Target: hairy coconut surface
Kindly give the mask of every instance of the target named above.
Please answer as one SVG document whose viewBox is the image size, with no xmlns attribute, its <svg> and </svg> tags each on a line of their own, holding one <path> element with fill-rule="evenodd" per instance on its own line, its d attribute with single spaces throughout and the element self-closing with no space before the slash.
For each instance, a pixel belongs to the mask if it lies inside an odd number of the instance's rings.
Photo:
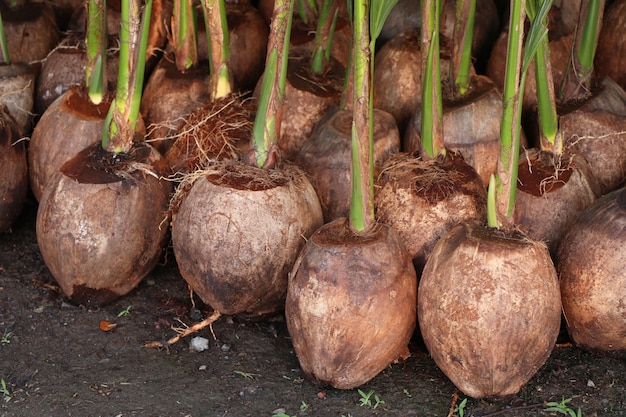
<svg viewBox="0 0 626 417">
<path fill-rule="evenodd" d="M 32 126 L 32 112 L 34 104 L 34 97 L 36 70 L 32 66 L 21 63 L 7 65 L 0 65 L 0 101 L 6 106 L 6 110 L 10 113 L 19 132 L 23 135 L 30 135 Z"/>
<path fill-rule="evenodd" d="M 30 63 L 43 60 L 56 45 L 59 38 L 59 32 L 56 21 L 54 10 L 51 3 L 45 2 L 25 2 L 25 4 L 14 7 L 9 7 L 2 1 L 0 8 L 11 61 Z"/>
<path fill-rule="evenodd" d="M 246 98 L 240 94 L 232 94 L 225 97 L 207 102 L 200 108 L 183 118 L 183 122 L 177 131 L 171 137 L 175 140 L 165 155 L 169 165 L 176 179 L 182 179 L 181 177 L 206 168 L 217 160 L 228 159 L 237 159 L 247 150 L 254 125 L 254 117 L 256 110 L 256 99 Z"/>
<path fill-rule="evenodd" d="M 409 356 L 408 344 L 415 327 L 416 292 L 417 282 L 411 259 L 397 234 L 386 225 L 378 224 L 370 233 L 358 234 L 353 231 L 345 218 L 340 218 L 319 228 L 307 242 L 294 267 L 290 278 L 285 310 L 286 321 L 295 351 L 303 371 L 308 378 L 317 383 L 341 389 L 350 389 L 366 383 L 394 361 Z"/>
<path fill-rule="evenodd" d="M 310 178 L 322 205 L 325 223 L 340 217 L 348 217 L 349 213 L 351 196 L 351 163 L 352 129 L 352 111 L 346 110 L 331 110 L 327 116 L 321 120 L 309 139 L 305 142 L 298 155 L 296 161 Z M 400 138 L 395 120 L 391 114 L 379 109 L 374 109 L 374 162 L 378 169 L 387 158 L 400 150 Z"/>
<path fill-rule="evenodd" d="M 582 348 L 610 352 L 626 357 L 626 265 L 626 189 L 621 188 L 602 197 L 586 210 L 582 214 L 563 238 L 557 254 L 557 266 L 560 278 L 563 307 L 569 333 L 574 342 Z"/>
<path fill-rule="evenodd" d="M 128 154 L 111 154 L 104 151 L 100 144 L 96 143 L 82 151 L 63 165 L 58 173 L 52 178 L 41 199 L 37 215 L 37 239 L 44 261 L 66 296 L 75 303 L 93 306 L 104 305 L 131 291 L 155 265 L 161 256 L 168 233 L 167 220 L 167 208 L 172 187 L 171 183 L 160 179 L 168 174 L 166 163 L 160 154 L 146 143 L 136 143 Z"/>
<path fill-rule="evenodd" d="M 289 52 L 289 59 L 285 90 L 285 99 L 282 109 L 282 117 L 279 146 L 282 157 L 288 160 L 294 160 L 304 143 L 311 135 L 316 125 L 333 105 L 339 104 L 345 73 L 344 67 L 335 59 L 331 57 L 329 67 L 321 74 L 316 74 L 311 71 L 311 55 L 309 50 L 292 48 Z M 262 77 L 255 90 L 254 96 L 259 97 L 262 83 Z"/>
<path fill-rule="evenodd" d="M 81 85 L 74 85 L 51 104 L 36 125 L 33 131 L 28 150 L 29 173 L 30 185 L 36 199 L 40 201 L 46 186 L 54 175 L 64 163 L 88 146 L 101 140 L 104 123 L 112 98 L 111 96 L 106 96 L 103 102 L 98 105 L 93 104 L 89 98 L 85 88 Z"/>
<path fill-rule="evenodd" d="M 85 67 L 87 60 L 83 33 L 71 33 L 62 40 L 60 44 L 53 49 L 43 62 L 37 79 L 35 97 L 35 110 L 40 115 L 62 94 L 76 84 L 85 84 Z M 119 48 L 116 42 L 111 42 L 107 50 L 106 63 L 107 91 L 115 91 L 117 84 L 117 79 L 119 59 Z"/>
<path fill-rule="evenodd" d="M 446 157 L 427 161 L 410 154 L 397 154 L 389 158 L 383 165 L 381 173 L 377 178 L 374 204 L 378 221 L 392 227 L 399 235 L 412 258 L 417 272 L 419 276 L 427 259 L 436 243 L 450 228 L 459 222 L 470 219 L 482 221 L 486 218 L 486 191 L 480 178 L 474 169 L 465 163 L 460 155 L 448 151 Z"/>
<path fill-rule="evenodd" d="M 475 169 L 480 176 L 484 185 L 488 185 L 491 173 L 495 174 L 500 146 L 500 128 L 503 108 L 502 103 L 502 94 L 491 79 L 479 75 L 471 77 L 470 90 L 461 97 L 454 97 L 449 93 L 450 98 L 444 100 L 443 106 L 444 142 L 446 148 L 460 153 L 465 161 Z M 421 106 L 415 109 L 407 128 L 403 141 L 403 150 L 407 152 L 421 151 L 421 127 L 422 111 Z"/>
<path fill-rule="evenodd" d="M 204 302 L 223 314 L 242 314 L 252 318 L 273 313 L 283 308 L 287 285 L 287 276 L 306 239 L 324 222 L 319 201 L 312 186 L 300 169 L 294 166 L 266 170 L 234 161 L 223 161 L 213 165 L 203 172 L 196 172 L 192 185 L 181 184 L 180 188 L 189 188 L 173 218 L 172 237 L 174 251 L 180 272 L 191 288 Z"/>
<path fill-rule="evenodd" d="M 626 179 L 626 92 L 613 81 L 605 78 L 597 81 L 592 87 L 593 95 L 586 103 L 570 103 L 570 107 L 560 112 L 559 121 L 565 140 L 565 146 L 583 155 L 591 167 L 592 171 L 599 181 L 603 195 L 618 188 Z"/>
<path fill-rule="evenodd" d="M 165 154 L 175 140 L 174 136 L 178 128 L 184 124 L 186 116 L 210 101 L 210 77 L 208 65 L 208 61 L 202 61 L 196 66 L 191 68 L 184 72 L 179 71 L 176 65 L 173 52 L 169 52 L 163 55 L 148 79 L 141 100 L 141 112 L 147 126 L 147 139 L 156 149 Z"/>
<path fill-rule="evenodd" d="M 8 230 L 21 211 L 25 201 L 28 189 L 28 173 L 25 144 L 22 140 L 15 121 L 8 111 L 5 105 L 0 105 L 0 167 L 2 167 L 2 181 L 0 181 L 0 233 Z"/>
<path fill-rule="evenodd" d="M 583 211 L 595 201 L 600 195 L 600 186 L 587 162 L 580 154 L 564 155 L 560 159 L 549 152 L 543 152 L 533 148 L 526 151 L 520 160 L 518 171 L 518 181 L 514 215 L 514 223 L 532 239 L 545 242 L 551 253 L 555 254 L 562 235 Z"/>
<path fill-rule="evenodd" d="M 532 241 L 521 234 L 490 229 L 478 222 L 464 222 L 455 226 L 441 238 L 426 263 L 418 288 L 418 321 L 425 344 L 437 365 L 462 392 L 474 398 L 501 397 L 516 394 L 547 360 L 553 348 L 560 329 L 561 307 L 558 279 L 547 248 L 543 243 Z"/>
</svg>

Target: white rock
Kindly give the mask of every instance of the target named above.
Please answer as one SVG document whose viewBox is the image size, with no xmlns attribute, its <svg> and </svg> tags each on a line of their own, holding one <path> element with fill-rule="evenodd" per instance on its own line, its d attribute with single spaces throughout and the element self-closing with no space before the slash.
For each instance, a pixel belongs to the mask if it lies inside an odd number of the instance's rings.
<svg viewBox="0 0 626 417">
<path fill-rule="evenodd" d="M 201 337 L 193 337 L 190 342 L 189 349 L 192 351 L 201 352 L 205 350 L 209 349 L 209 341 L 207 338 Z"/>
</svg>

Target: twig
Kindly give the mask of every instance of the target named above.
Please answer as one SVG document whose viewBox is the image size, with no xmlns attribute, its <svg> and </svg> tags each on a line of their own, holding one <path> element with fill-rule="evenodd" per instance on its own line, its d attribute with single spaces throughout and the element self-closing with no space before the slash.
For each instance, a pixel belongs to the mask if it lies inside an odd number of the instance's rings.
<svg viewBox="0 0 626 417">
<path fill-rule="evenodd" d="M 168 340 L 164 343 L 156 341 L 144 343 L 144 347 L 157 348 L 168 347 L 173 344 L 177 342 L 182 338 L 198 331 L 208 326 L 209 326 L 214 339 L 217 339 L 211 325 L 221 317 L 221 313 L 218 311 L 214 311 L 209 317 L 205 319 L 200 322 L 196 323 L 191 326 L 185 326 L 185 328 L 173 328 L 178 334 Z"/>
<path fill-rule="evenodd" d="M 456 390 L 452 396 L 452 402 L 450 407 L 449 412 L 447 417 L 453 417 L 455 411 L 459 396 L 457 391 Z"/>
</svg>

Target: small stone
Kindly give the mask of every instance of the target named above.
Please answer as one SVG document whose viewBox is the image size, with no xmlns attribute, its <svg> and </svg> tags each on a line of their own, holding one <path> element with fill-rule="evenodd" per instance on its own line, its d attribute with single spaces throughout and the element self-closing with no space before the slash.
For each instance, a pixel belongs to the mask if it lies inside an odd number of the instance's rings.
<svg viewBox="0 0 626 417">
<path fill-rule="evenodd" d="M 590 387 L 595 388 L 596 386 L 594 382 L 590 379 L 587 382 L 587 387 Z"/>
<path fill-rule="evenodd" d="M 199 366 L 198 370 L 203 371 L 204 371 L 208 368 L 207 367 L 206 365 L 203 365 Z"/>
<path fill-rule="evenodd" d="M 193 337 L 190 342 L 189 349 L 192 351 L 201 352 L 205 350 L 209 349 L 209 341 L 207 338 L 201 337 Z"/>
<path fill-rule="evenodd" d="M 230 351 L 231 347 L 229 344 L 224 344 L 221 346 L 221 350 L 224 352 L 226 352 Z"/>
</svg>

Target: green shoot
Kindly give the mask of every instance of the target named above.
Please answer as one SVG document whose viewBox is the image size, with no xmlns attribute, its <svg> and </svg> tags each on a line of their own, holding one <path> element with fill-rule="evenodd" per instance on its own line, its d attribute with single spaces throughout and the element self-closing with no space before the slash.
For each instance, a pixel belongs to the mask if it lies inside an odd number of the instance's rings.
<svg viewBox="0 0 626 417">
<path fill-rule="evenodd" d="M 5 64 L 11 64 L 11 62 L 8 45 L 5 32 L 2 17 L 0 12 L 0 47 L 2 54 L 3 60 Z"/>
<path fill-rule="evenodd" d="M 467 404 L 467 398 L 464 398 L 461 402 L 461 403 L 456 406 L 454 410 L 454 413 L 458 415 L 460 417 L 464 417 L 465 413 L 465 408 Z"/>
<path fill-rule="evenodd" d="M 572 398 L 568 398 L 566 399 L 563 397 L 561 402 L 547 402 L 545 405 L 544 411 L 549 412 L 555 412 L 571 417 L 582 417 L 582 413 L 579 407 L 576 412 L 571 408 L 570 408 L 569 404 L 572 400 Z"/>
<path fill-rule="evenodd" d="M 171 25 L 172 41 L 176 65 L 179 71 L 183 72 L 197 65 L 198 61 L 197 44 L 197 33 L 196 18 L 193 5 L 191 0 L 174 0 L 173 16 Z"/>
<path fill-rule="evenodd" d="M 380 405 L 386 404 L 372 389 L 366 393 L 360 389 L 357 390 L 360 396 L 359 402 L 361 407 L 366 406 L 375 409 Z M 374 403 L 372 403 L 372 395 L 374 399 Z"/>
<path fill-rule="evenodd" d="M 10 338 L 14 334 L 6 329 L 5 329 L 1 338 L 0 339 L 0 344 L 9 344 L 10 342 Z"/>
<path fill-rule="evenodd" d="M 322 73 L 330 57 L 330 46 L 335 24 L 338 15 L 338 11 L 336 3 L 334 0 L 324 0 L 318 19 L 317 28 L 314 43 L 314 47 L 312 63 L 312 71 L 318 74 Z"/>
<path fill-rule="evenodd" d="M 549 44 L 547 33 L 547 13 L 554 0 L 528 0 L 527 4 L 528 8 L 528 15 L 531 22 L 539 19 L 543 34 L 537 46 L 537 50 L 535 56 L 535 63 L 536 87 L 540 128 L 540 145 L 542 150 L 552 151 L 556 154 L 562 154 L 562 144 L 557 135 L 558 131 L 558 121 L 556 109 L 555 93 L 551 68 Z"/>
<path fill-rule="evenodd" d="M 454 80 L 454 85 L 457 93 L 462 96 L 469 90 L 472 53 L 472 44 L 476 4 L 476 0 L 458 0 L 456 4 L 456 15 L 453 38 L 453 47 L 450 73 Z"/>
<path fill-rule="evenodd" d="M 354 84 L 352 134 L 352 176 L 351 180 L 352 188 L 349 219 L 351 227 L 358 232 L 371 228 L 375 223 L 373 198 L 374 194 L 373 120 L 373 60 L 376 40 L 381 31 L 385 20 L 397 1 L 372 0 L 371 5 L 368 0 L 354 1 L 353 36 L 353 54 L 354 61 L 353 70 Z"/>
<path fill-rule="evenodd" d="M 101 103 L 107 88 L 106 69 L 106 49 L 107 45 L 106 20 L 106 0 L 88 0 L 87 7 L 88 20 L 86 38 L 86 45 L 87 57 L 85 78 L 86 86 L 91 101 L 96 105 Z"/>
<path fill-rule="evenodd" d="M 309 406 L 305 401 L 301 401 L 300 410 L 300 411 L 304 411 L 308 410 Z"/>
<path fill-rule="evenodd" d="M 128 307 L 119 312 L 117 315 L 118 318 L 126 316 L 130 314 L 131 306 L 128 306 Z"/>
<path fill-rule="evenodd" d="M 487 200 L 487 221 L 488 227 L 493 228 L 498 228 L 500 225 L 498 220 L 496 200 L 496 180 L 494 174 L 491 174 L 489 183 L 487 191 L 488 191 Z"/>
<path fill-rule="evenodd" d="M 526 47 L 522 48 L 524 37 L 524 23 L 526 14 L 525 1 L 511 0 L 510 21 L 508 36 L 508 45 L 503 96 L 503 112 L 500 135 L 501 147 L 498 162 L 496 185 L 497 206 L 500 211 L 510 223 L 513 216 L 517 186 L 521 125 L 522 100 L 527 70 L 547 29 L 542 25 L 543 19 L 542 14 L 549 10 L 549 5 L 544 5 L 532 23 L 527 36 Z"/>
<path fill-rule="evenodd" d="M 423 158 L 432 159 L 445 152 L 443 141 L 443 116 L 441 92 L 440 52 L 439 43 L 439 28 L 440 0 L 423 0 L 421 4 L 422 22 L 422 51 L 428 51 L 422 54 L 422 70 L 423 78 L 421 132 Z"/>
<path fill-rule="evenodd" d="M 234 373 L 243 377 L 246 379 L 254 380 L 254 374 L 243 371 L 235 370 Z"/>
<path fill-rule="evenodd" d="M 211 97 L 214 99 L 222 98 L 230 94 L 233 89 L 229 69 L 227 63 L 230 56 L 230 45 L 224 0 L 202 0 L 202 2 L 209 41 L 209 55 L 211 78 Z"/>
<path fill-rule="evenodd" d="M 265 68 L 259 101 L 253 129 L 252 145 L 254 152 L 254 159 L 259 167 L 271 166 L 274 160 L 270 156 L 276 149 L 282 118 L 281 108 L 284 101 L 290 37 L 294 0 L 275 0 L 274 9 L 270 31 Z"/>
<path fill-rule="evenodd" d="M 561 87 L 560 97 L 562 101 L 566 101 L 578 99 L 584 99 L 590 96 L 591 92 L 591 81 L 593 70 L 593 65 L 599 33 L 603 17 L 603 13 L 606 0 L 582 0 L 580 7 L 581 12 L 579 16 L 578 27 L 579 29 L 577 33 L 571 56 L 571 61 Z"/>
<path fill-rule="evenodd" d="M 0 379 L 0 394 L 2 394 L 2 396 L 5 402 L 9 402 L 11 399 L 11 394 L 7 386 L 5 381 L 2 377 L 2 379 Z"/>
<path fill-rule="evenodd" d="M 152 0 L 146 0 L 143 15 L 140 11 L 141 0 L 122 0 L 120 38 L 120 52 L 118 78 L 116 96 L 109 110 L 104 127 L 102 144 L 104 149 L 114 153 L 127 152 L 131 148 L 138 118 L 143 84 L 149 25 L 152 6 Z"/>
</svg>

